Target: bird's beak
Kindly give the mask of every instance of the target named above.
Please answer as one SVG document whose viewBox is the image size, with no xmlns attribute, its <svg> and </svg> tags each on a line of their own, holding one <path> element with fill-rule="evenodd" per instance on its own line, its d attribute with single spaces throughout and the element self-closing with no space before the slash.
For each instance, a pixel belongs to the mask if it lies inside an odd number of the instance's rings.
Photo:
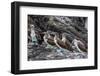
<svg viewBox="0 0 100 76">
<path fill-rule="evenodd" d="M 42 32 L 42 34 L 45 34 L 47 32 Z"/>
</svg>

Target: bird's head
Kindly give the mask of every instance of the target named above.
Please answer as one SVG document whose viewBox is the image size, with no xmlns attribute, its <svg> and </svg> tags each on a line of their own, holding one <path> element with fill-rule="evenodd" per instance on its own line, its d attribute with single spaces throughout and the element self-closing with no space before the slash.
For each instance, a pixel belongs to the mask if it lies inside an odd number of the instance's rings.
<svg viewBox="0 0 100 76">
<path fill-rule="evenodd" d="M 73 42 L 77 42 L 79 44 L 84 45 L 80 40 L 76 39 L 74 39 Z"/>
<path fill-rule="evenodd" d="M 47 37 L 51 36 L 49 35 L 51 34 L 47 31 L 48 32 L 43 32 L 43 34 Z"/>
<path fill-rule="evenodd" d="M 34 24 L 30 24 L 30 27 L 34 29 L 35 28 Z"/>
<path fill-rule="evenodd" d="M 55 37 L 59 37 L 59 34 L 56 32 L 54 33 Z"/>
<path fill-rule="evenodd" d="M 66 37 L 67 35 L 67 33 L 62 33 L 62 37 Z"/>
<path fill-rule="evenodd" d="M 48 29 L 47 33 L 50 34 L 53 32 L 49 30 Z"/>
<path fill-rule="evenodd" d="M 69 37 L 72 39 L 71 35 L 67 33 L 62 33 L 62 37 L 68 38 Z"/>
<path fill-rule="evenodd" d="M 54 37 L 55 36 L 55 32 L 48 30 L 46 33 L 51 36 Z"/>
</svg>

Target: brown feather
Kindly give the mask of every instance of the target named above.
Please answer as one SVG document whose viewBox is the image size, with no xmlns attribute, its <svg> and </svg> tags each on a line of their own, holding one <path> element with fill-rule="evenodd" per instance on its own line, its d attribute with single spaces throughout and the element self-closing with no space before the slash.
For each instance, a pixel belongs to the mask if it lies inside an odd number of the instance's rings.
<svg viewBox="0 0 100 76">
<path fill-rule="evenodd" d="M 62 41 L 58 38 L 56 38 L 57 42 L 57 44 L 61 47 L 65 49 L 67 49 L 67 47 L 63 41 Z"/>
<path fill-rule="evenodd" d="M 72 46 L 69 40 L 67 39 L 66 38 L 65 45 L 67 45 L 67 49 L 71 51 L 73 50 L 72 47 Z"/>
<path fill-rule="evenodd" d="M 54 41 L 54 37 L 50 36 L 51 37 L 47 37 L 47 43 L 48 43 L 53 46 L 57 46 L 56 45 Z"/>
<path fill-rule="evenodd" d="M 87 52 L 87 49 L 85 48 L 86 47 L 80 44 L 78 44 L 78 46 L 82 51 Z"/>
<path fill-rule="evenodd" d="M 47 42 L 51 45 L 55 46 L 56 44 L 55 45 L 54 40 L 50 39 L 48 39 Z"/>
</svg>

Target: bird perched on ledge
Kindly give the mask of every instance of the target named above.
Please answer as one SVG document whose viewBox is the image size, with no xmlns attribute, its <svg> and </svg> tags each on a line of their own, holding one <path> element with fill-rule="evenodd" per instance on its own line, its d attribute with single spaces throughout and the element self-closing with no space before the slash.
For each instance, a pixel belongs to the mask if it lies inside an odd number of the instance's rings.
<svg viewBox="0 0 100 76">
<path fill-rule="evenodd" d="M 73 45 L 74 43 L 74 47 L 72 48 L 76 48 L 80 53 L 87 52 L 87 50 L 85 46 L 80 40 L 74 39 L 72 42 Z"/>
<path fill-rule="evenodd" d="M 35 27 L 34 24 L 29 25 L 31 26 L 31 35 L 32 43 L 35 45 L 37 45 L 37 40 L 35 31 Z"/>
<path fill-rule="evenodd" d="M 54 39 L 55 44 L 61 49 L 63 49 L 71 51 L 73 50 L 71 47 L 71 43 L 70 43 L 68 39 L 67 41 L 67 37 L 66 39 L 64 32 L 62 35 L 62 41 L 59 37 L 59 35 L 60 34 L 56 33 Z"/>
<path fill-rule="evenodd" d="M 53 46 L 57 46 L 56 45 L 54 41 L 54 37 L 50 35 L 50 31 L 46 31 L 48 32 L 44 32 L 44 38 L 43 36 L 44 41 L 48 46 L 46 47 L 51 47 L 52 49 Z"/>
<path fill-rule="evenodd" d="M 70 41 L 69 40 L 68 38 L 67 40 L 67 35 L 68 34 L 64 33 L 62 35 L 62 40 L 67 47 L 66 48 L 71 51 L 73 51 L 72 45 Z"/>
</svg>

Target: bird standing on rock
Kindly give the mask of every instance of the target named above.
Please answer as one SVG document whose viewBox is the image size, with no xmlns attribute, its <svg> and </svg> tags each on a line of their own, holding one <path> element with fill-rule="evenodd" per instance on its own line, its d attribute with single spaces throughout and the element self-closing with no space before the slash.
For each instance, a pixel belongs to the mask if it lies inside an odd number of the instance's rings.
<svg viewBox="0 0 100 76">
<path fill-rule="evenodd" d="M 69 45 L 70 47 L 69 42 L 64 35 L 63 33 L 62 35 L 62 39 L 60 38 L 58 33 L 55 33 L 54 41 L 57 46 L 59 49 L 56 51 L 62 56 L 66 56 L 64 52 L 65 52 L 69 53 L 73 50 L 68 48 L 70 48 Z M 68 41 L 68 42 L 67 43 L 67 41 Z"/>
<path fill-rule="evenodd" d="M 67 47 L 66 48 L 71 51 L 73 51 L 72 45 L 68 39 L 67 40 L 67 35 L 68 34 L 64 33 L 62 35 L 62 40 Z"/>
<path fill-rule="evenodd" d="M 54 37 L 50 35 L 50 32 L 48 31 L 46 32 L 44 32 L 44 38 L 43 36 L 44 42 L 49 46 L 46 46 L 50 48 L 51 47 L 52 49 L 53 46 L 57 46 L 56 45 L 54 41 Z"/>
<path fill-rule="evenodd" d="M 62 36 L 62 40 L 60 39 L 58 33 L 56 33 L 54 39 L 55 44 L 63 51 L 66 51 L 64 50 L 68 51 L 72 51 L 73 49 L 71 47 L 70 43 L 66 38 L 63 33 Z"/>
<path fill-rule="evenodd" d="M 32 43 L 35 45 L 37 45 L 37 42 L 35 30 L 35 27 L 32 23 L 31 26 L 31 33 Z"/>
<path fill-rule="evenodd" d="M 72 42 L 73 45 L 74 43 L 74 47 L 72 48 L 76 48 L 80 53 L 87 52 L 87 50 L 85 46 L 80 40 L 74 39 Z"/>
</svg>

